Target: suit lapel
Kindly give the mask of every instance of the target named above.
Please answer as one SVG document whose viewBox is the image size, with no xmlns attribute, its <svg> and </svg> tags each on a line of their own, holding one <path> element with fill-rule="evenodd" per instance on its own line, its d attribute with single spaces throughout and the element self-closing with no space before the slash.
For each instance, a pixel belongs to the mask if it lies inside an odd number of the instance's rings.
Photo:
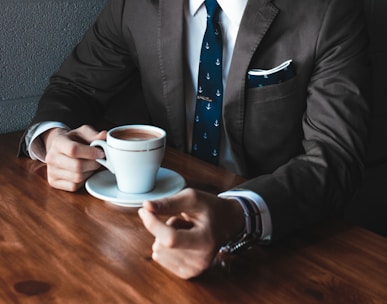
<svg viewBox="0 0 387 304">
<path fill-rule="evenodd" d="M 162 99 L 168 116 L 162 119 L 163 125 L 168 126 L 169 138 L 170 142 L 179 149 L 185 149 L 186 130 L 184 92 L 184 36 L 184 0 L 159 0 L 159 33 L 158 42 L 159 62 L 161 71 L 162 93 Z M 242 20 L 234 51 L 227 83 L 224 102 L 224 121 L 226 128 L 226 134 L 229 139 L 234 157 L 241 161 L 237 163 L 244 163 L 243 148 L 243 133 L 245 85 L 247 69 L 253 55 L 278 12 L 277 8 L 268 0 L 249 0 Z M 243 164 L 238 171 L 246 172 Z"/>
<path fill-rule="evenodd" d="M 246 172 L 243 148 L 243 129 L 245 102 L 245 88 L 246 76 L 250 62 L 259 45 L 278 12 L 278 9 L 272 4 L 270 0 L 249 0 L 242 18 L 239 31 L 236 42 L 229 72 L 224 102 L 224 122 L 226 129 L 226 135 L 229 139 L 232 152 L 235 158 L 239 160 L 237 163 L 241 164 L 238 170 L 240 174 Z"/>
<path fill-rule="evenodd" d="M 180 149 L 184 149 L 185 145 L 185 139 L 186 133 L 184 93 L 184 63 L 183 59 L 184 45 L 184 0 L 159 0 L 159 31 L 158 44 L 159 62 L 161 71 L 162 93 L 163 102 L 167 113 L 167 117 L 162 118 L 163 123 L 168 126 L 168 139 L 172 145 Z"/>
</svg>

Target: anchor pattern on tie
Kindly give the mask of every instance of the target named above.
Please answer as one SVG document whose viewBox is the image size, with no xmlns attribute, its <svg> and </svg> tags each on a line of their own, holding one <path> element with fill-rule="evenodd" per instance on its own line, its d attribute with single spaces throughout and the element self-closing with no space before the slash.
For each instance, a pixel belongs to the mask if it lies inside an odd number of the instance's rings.
<svg viewBox="0 0 387 304">
<path fill-rule="evenodd" d="M 220 8 L 216 0 L 206 0 L 205 4 L 207 11 L 207 25 L 202 44 L 199 67 L 198 84 L 198 88 L 196 101 L 195 116 L 193 129 L 192 154 L 197 157 L 217 165 L 219 156 L 220 135 L 223 95 L 222 70 L 222 39 L 221 30 L 218 21 Z"/>
</svg>

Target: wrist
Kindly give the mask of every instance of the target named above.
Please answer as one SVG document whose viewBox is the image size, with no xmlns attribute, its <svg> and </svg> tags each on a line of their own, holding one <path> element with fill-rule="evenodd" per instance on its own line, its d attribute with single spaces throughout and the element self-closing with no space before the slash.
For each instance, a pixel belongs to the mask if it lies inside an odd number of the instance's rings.
<svg viewBox="0 0 387 304">
<path fill-rule="evenodd" d="M 225 236 L 225 242 L 236 239 L 245 233 L 246 229 L 245 211 L 240 203 L 236 198 L 233 198 L 229 197 L 231 198 L 226 198 L 229 202 L 229 203 L 232 207 L 232 217 L 228 222 L 227 224 L 230 228 Z"/>
<path fill-rule="evenodd" d="M 221 247 L 220 252 L 223 253 L 234 253 L 243 248 L 249 247 L 253 244 L 260 238 L 262 229 L 261 224 L 260 214 L 258 208 L 255 203 L 243 197 L 232 197 L 233 201 L 238 203 L 243 213 L 244 223 L 244 227 L 240 233 L 229 240 L 225 245 Z M 238 222 L 241 220 L 239 218 Z"/>
</svg>

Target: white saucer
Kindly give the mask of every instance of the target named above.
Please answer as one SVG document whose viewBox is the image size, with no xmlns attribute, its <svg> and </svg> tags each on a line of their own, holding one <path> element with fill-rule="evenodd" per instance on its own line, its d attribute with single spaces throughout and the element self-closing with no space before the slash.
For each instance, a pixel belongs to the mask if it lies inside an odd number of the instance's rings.
<svg viewBox="0 0 387 304">
<path fill-rule="evenodd" d="M 155 188 L 149 192 L 141 194 L 130 194 L 119 191 L 117 186 L 115 177 L 108 169 L 97 173 L 88 179 L 85 185 L 87 191 L 92 195 L 102 200 L 108 201 L 116 205 L 127 207 L 138 207 L 142 206 L 142 202 L 149 199 L 150 200 L 157 199 L 175 194 L 184 188 L 186 184 L 184 178 L 176 172 L 165 168 L 160 168 L 157 175 Z"/>
</svg>

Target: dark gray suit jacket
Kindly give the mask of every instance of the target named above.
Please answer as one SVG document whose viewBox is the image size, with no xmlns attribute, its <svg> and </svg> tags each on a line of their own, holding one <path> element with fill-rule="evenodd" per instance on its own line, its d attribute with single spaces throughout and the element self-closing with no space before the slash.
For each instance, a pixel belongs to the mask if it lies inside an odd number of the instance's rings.
<svg viewBox="0 0 387 304">
<path fill-rule="evenodd" d="M 249 178 L 248 182 L 240 186 L 258 192 L 267 203 L 272 217 L 274 239 L 319 221 L 339 210 L 352 196 L 361 179 L 369 113 L 366 100 L 369 84 L 369 69 L 366 49 L 368 41 L 361 0 L 249 0 L 242 20 L 233 55 L 224 98 L 223 121 L 232 152 L 237 164 L 237 173 Z M 74 128 L 82 124 L 89 123 L 102 112 L 118 92 L 130 87 L 127 103 L 143 103 L 151 122 L 166 129 L 169 144 L 181 150 L 185 149 L 186 138 L 185 127 L 184 78 L 185 72 L 184 43 L 183 0 L 111 0 L 94 25 L 55 75 L 41 100 L 38 111 L 32 123 L 48 120 L 61 121 Z M 297 76 L 283 83 L 259 88 L 246 89 L 246 76 L 249 69 L 256 68 L 267 69 L 273 67 L 292 58 Z"/>
</svg>

